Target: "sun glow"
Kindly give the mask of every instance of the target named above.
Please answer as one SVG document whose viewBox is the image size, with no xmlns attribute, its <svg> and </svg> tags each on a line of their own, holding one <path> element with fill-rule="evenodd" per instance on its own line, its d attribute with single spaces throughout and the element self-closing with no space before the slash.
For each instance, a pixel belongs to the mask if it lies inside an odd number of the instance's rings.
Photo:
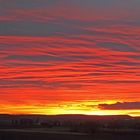
<svg viewBox="0 0 140 140">
<path fill-rule="evenodd" d="M 67 114 L 77 114 L 94 115 L 125 115 L 136 116 L 140 116 L 140 110 L 104 110 L 99 108 L 98 105 L 102 103 L 104 103 L 102 102 L 92 101 L 83 101 L 79 102 L 69 102 L 61 104 L 57 104 L 41 105 L 6 105 L 0 105 L 1 110 L 0 113 L 17 114 L 41 114 L 50 115 Z M 110 104 L 115 103 L 115 101 L 111 100 L 107 101 L 104 102 Z"/>
</svg>

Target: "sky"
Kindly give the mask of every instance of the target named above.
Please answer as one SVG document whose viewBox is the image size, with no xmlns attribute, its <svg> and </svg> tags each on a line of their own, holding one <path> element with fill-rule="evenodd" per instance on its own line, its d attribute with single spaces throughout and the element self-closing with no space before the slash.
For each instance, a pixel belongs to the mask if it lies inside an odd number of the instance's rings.
<svg viewBox="0 0 140 140">
<path fill-rule="evenodd" d="M 114 115 L 119 114 L 136 116 L 140 116 L 140 13 L 140 0 L 23 0 L 0 0 L 0 109 L 0 113 L 19 114 L 77 114 L 100 115 Z"/>
</svg>

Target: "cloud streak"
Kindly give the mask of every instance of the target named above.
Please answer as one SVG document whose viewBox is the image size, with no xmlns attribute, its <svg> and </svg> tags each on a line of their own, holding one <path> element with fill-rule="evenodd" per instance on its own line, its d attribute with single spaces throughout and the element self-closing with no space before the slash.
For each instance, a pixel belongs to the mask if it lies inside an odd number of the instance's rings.
<svg viewBox="0 0 140 140">
<path fill-rule="evenodd" d="M 139 110 L 140 108 L 140 102 L 118 102 L 114 104 L 99 104 L 99 108 L 103 109 L 104 110 Z"/>
</svg>

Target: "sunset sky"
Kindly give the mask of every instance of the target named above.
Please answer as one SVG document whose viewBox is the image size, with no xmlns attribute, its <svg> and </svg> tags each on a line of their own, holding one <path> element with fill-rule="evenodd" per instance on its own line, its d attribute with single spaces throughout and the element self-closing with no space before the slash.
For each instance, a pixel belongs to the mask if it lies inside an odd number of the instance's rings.
<svg viewBox="0 0 140 140">
<path fill-rule="evenodd" d="M 79 114 L 102 115 L 107 115 L 126 114 L 134 116 L 140 116 L 140 0 L 0 0 L 0 113 L 19 114 Z"/>
</svg>

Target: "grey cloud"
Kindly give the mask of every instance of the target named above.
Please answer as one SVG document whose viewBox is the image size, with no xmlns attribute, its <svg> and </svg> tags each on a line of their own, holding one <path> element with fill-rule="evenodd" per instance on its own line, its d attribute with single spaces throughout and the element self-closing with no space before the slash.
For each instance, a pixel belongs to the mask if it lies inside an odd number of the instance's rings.
<svg viewBox="0 0 140 140">
<path fill-rule="evenodd" d="M 140 59 L 140 55 L 129 55 L 128 57 L 130 58 L 139 59 Z"/>
<path fill-rule="evenodd" d="M 134 62 L 124 61 L 120 61 L 122 62 L 118 62 L 114 63 L 116 64 L 119 65 L 117 64 L 122 65 L 135 66 L 140 66 L 140 62 Z"/>
<path fill-rule="evenodd" d="M 39 8 L 43 7 L 47 7 L 51 5 L 55 5 L 57 2 L 58 4 L 58 0 L 8 0 L 4 1 L 6 0 L 1 0 L 0 3 L 2 7 L 18 8 L 37 8 L 41 7 Z"/>
<path fill-rule="evenodd" d="M 34 21 L 31 21 L 35 19 L 30 18 L 29 20 L 25 19 L 23 23 L 23 21 L 15 21 L 1 22 L 0 25 L 0 35 L 20 35 L 37 36 L 49 36 L 54 35 L 58 33 L 71 34 L 79 34 L 87 32 L 88 34 L 88 31 L 85 31 L 75 27 L 71 26 L 64 26 L 63 24 L 59 24 L 51 22 L 46 23 Z M 62 23 L 65 22 L 65 21 L 60 22 Z"/>
<path fill-rule="evenodd" d="M 14 88 L 17 87 L 40 87 L 44 85 L 45 83 L 43 81 L 30 79 L 26 80 L 28 79 L 19 79 L 21 80 L 15 79 L 17 80 L 11 79 L 4 79 L 0 81 L 0 87 L 9 87 L 9 86 Z"/>
<path fill-rule="evenodd" d="M 114 50 L 118 51 L 129 52 L 136 52 L 137 50 L 130 46 L 125 44 L 122 44 L 114 42 L 100 42 L 102 43 L 97 43 L 97 46 L 105 48 Z"/>
<path fill-rule="evenodd" d="M 33 56 L 21 55 L 11 55 L 13 56 L 8 56 L 7 59 L 10 60 L 8 59 L 13 60 L 21 60 L 36 61 L 41 62 L 53 60 L 51 61 L 64 61 L 66 60 L 62 57 L 60 57 L 45 55 L 40 55 L 36 56 L 38 55 Z"/>
<path fill-rule="evenodd" d="M 110 104 L 99 104 L 98 107 L 105 110 L 130 110 L 133 109 L 131 110 L 140 109 L 140 102 L 116 102 L 118 103 Z"/>
<path fill-rule="evenodd" d="M 72 1 L 66 0 L 59 0 L 61 1 L 55 0 L 23 0 L 25 1 L 21 0 L 11 0 L 13 1 L 9 0 L 5 1 L 6 0 L 1 0 L 0 3 L 4 6 L 10 6 L 15 7 L 26 8 L 39 7 L 48 6 L 58 3 L 66 3 L 67 5 L 72 4 L 80 6 L 92 7 L 90 6 L 94 7 L 98 6 L 99 7 L 106 7 L 104 8 L 111 6 L 122 6 L 127 8 L 131 7 L 135 7 L 135 8 L 139 6 L 140 5 L 140 1 L 138 0 L 127 0 L 127 4 L 126 5 L 126 1 L 118 0 L 85 0 L 87 1 L 83 0 L 70 0 Z"/>
</svg>

